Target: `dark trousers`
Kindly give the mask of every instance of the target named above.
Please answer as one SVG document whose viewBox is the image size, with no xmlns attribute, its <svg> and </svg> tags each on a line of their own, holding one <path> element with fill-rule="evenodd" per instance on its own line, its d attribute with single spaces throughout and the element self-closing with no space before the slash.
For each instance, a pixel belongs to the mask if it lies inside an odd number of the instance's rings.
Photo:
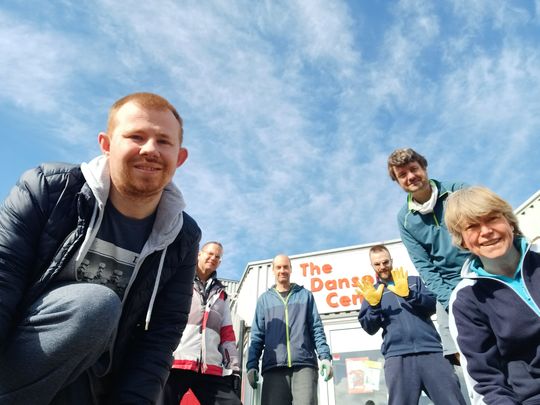
<svg viewBox="0 0 540 405">
<path fill-rule="evenodd" d="M 278 367 L 267 370 L 263 376 L 261 404 L 264 405 L 314 405 L 318 404 L 317 395 L 318 373 L 316 368 L 304 366 L 293 366 L 292 368 L 286 367 Z"/>
<path fill-rule="evenodd" d="M 442 353 L 421 353 L 402 356 L 388 357 L 385 361 L 384 370 L 389 396 L 389 405 L 417 405 L 423 389 L 435 405 L 465 405 L 466 403 L 461 393 L 457 376 L 449 362 L 443 357 Z"/>
<path fill-rule="evenodd" d="M 232 380 L 228 377 L 209 375 L 191 371 L 178 369 L 172 369 L 163 392 L 163 405 L 178 405 L 180 401 L 186 392 L 191 389 L 197 398 L 201 405 L 241 405 L 241 402 L 232 389 Z"/>
</svg>

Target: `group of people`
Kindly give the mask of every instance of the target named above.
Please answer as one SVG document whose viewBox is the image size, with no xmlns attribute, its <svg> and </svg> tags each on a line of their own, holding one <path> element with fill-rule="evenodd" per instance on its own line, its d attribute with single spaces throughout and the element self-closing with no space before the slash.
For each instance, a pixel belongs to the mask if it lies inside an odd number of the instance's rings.
<svg viewBox="0 0 540 405">
<path fill-rule="evenodd" d="M 183 146 L 183 121 L 174 106 L 161 96 L 150 93 L 133 93 L 115 102 L 109 111 L 107 130 L 97 136 L 102 155 L 82 165 L 44 164 L 24 174 L 0 208 L 0 404 L 159 404 L 176 405 L 190 388 L 202 404 L 239 404 L 240 363 L 226 289 L 216 276 L 225 250 L 219 241 L 206 242 L 199 250 L 201 230 L 186 212 L 182 192 L 171 182 L 177 168 L 185 162 L 189 153 Z M 420 276 L 410 276 L 401 268 L 394 268 L 389 250 L 384 245 L 373 246 L 368 254 L 378 280 L 374 285 L 365 279 L 357 288 L 364 298 L 359 315 L 360 325 L 371 335 L 383 329 L 384 370 L 391 404 L 416 404 L 422 390 L 437 404 L 465 404 L 452 364 L 462 364 L 472 402 L 492 404 L 540 404 L 540 276 L 538 246 L 524 239 L 510 205 L 488 189 L 428 179 L 426 159 L 412 149 L 398 149 L 388 157 L 389 175 L 408 193 L 407 201 L 397 216 L 401 237 Z M 262 404 L 317 404 L 318 370 L 327 382 L 333 376 L 332 357 L 311 291 L 290 281 L 292 269 L 290 257 L 279 254 L 272 260 L 275 284 L 257 300 L 247 360 L 247 381 L 256 390 L 262 374 Z M 437 312 L 438 333 L 430 318 Z"/>
<path fill-rule="evenodd" d="M 395 150 L 388 158 L 389 175 L 407 192 L 407 199 L 397 216 L 401 238 L 420 277 L 410 276 L 401 268 L 393 268 L 390 252 L 382 245 L 373 246 L 368 254 L 377 277 L 377 284 L 364 279 L 357 289 L 364 298 L 359 315 L 359 322 L 366 333 L 373 334 L 382 328 L 385 379 L 389 390 L 389 404 L 417 404 L 422 390 L 437 404 L 464 404 L 457 377 L 450 365 L 462 365 L 470 401 L 474 404 L 536 404 L 540 402 L 540 276 L 536 270 L 540 263 L 538 244 L 523 237 L 511 206 L 491 190 L 478 186 L 470 187 L 462 183 L 446 183 L 431 179 L 427 176 L 427 160 L 412 148 Z M 436 312 L 439 329 L 438 334 L 430 318 Z"/>
<path fill-rule="evenodd" d="M 240 363 L 226 289 L 216 276 L 225 250 L 219 241 L 206 242 L 199 250 L 201 232 L 195 221 L 184 211 L 185 205 L 181 191 L 171 182 L 176 170 L 186 161 L 189 152 L 183 146 L 183 121 L 174 106 L 161 96 L 151 93 L 133 93 L 116 101 L 110 109 L 106 131 L 98 134 L 98 142 L 103 154 L 82 165 L 44 164 L 23 174 L 0 208 L 0 401 L 1 405 L 40 404 L 68 405 L 177 404 L 188 389 L 192 390 L 202 404 L 240 404 Z M 248 377 L 256 387 L 258 359 L 264 348 L 263 371 L 273 368 L 264 383 L 263 396 L 278 395 L 283 398 L 301 395 L 311 403 L 317 403 L 316 389 L 318 362 L 315 349 L 321 361 L 321 372 L 327 380 L 332 377 L 331 356 L 311 292 L 289 282 L 291 268 L 289 257 L 279 255 L 274 261 L 277 288 L 263 297 L 264 305 L 258 307 Z"/>
</svg>

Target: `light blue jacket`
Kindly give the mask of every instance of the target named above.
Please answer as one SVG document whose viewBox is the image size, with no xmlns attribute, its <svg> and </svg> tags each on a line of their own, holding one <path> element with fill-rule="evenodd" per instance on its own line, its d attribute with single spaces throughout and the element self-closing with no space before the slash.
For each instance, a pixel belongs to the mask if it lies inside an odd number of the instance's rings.
<svg viewBox="0 0 540 405">
<path fill-rule="evenodd" d="M 465 187 L 465 183 L 449 183 L 432 180 L 437 186 L 439 195 L 433 212 L 428 214 L 422 214 L 412 209 L 407 202 L 398 213 L 398 226 L 402 240 L 414 265 L 428 288 L 437 296 L 437 300 L 447 309 L 451 292 L 456 286 L 460 280 L 460 272 L 462 266 L 470 254 L 458 248 L 452 244 L 451 237 L 444 222 L 444 212 L 446 199 L 450 193 Z"/>
<path fill-rule="evenodd" d="M 303 287 L 292 283 L 288 297 L 283 298 L 273 286 L 259 297 L 251 331 L 251 342 L 248 353 L 247 369 L 259 369 L 258 365 L 260 357 L 263 351 L 262 370 L 263 375 L 267 370 L 276 367 L 308 366 L 318 368 L 316 350 L 319 358 L 331 360 L 330 348 L 327 344 L 322 322 L 318 313 L 312 293 Z"/>
</svg>

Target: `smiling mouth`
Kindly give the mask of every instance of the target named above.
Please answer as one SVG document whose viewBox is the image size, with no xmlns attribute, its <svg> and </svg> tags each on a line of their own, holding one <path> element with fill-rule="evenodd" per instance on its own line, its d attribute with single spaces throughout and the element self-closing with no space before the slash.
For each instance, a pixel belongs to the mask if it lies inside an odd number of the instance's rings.
<svg viewBox="0 0 540 405">
<path fill-rule="evenodd" d="M 496 238 L 498 239 L 493 239 L 489 241 L 482 243 L 481 242 L 481 246 L 486 247 L 492 246 L 498 244 L 500 242 L 500 238 Z"/>
<path fill-rule="evenodd" d="M 161 169 L 157 167 L 147 166 L 135 165 L 135 168 L 139 170 L 149 172 L 153 172 L 160 171 Z"/>
</svg>

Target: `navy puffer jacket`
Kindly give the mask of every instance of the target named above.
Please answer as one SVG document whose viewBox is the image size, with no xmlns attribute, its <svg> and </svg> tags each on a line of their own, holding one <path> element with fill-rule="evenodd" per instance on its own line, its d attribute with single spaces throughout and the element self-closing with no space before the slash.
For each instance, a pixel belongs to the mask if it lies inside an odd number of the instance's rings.
<svg viewBox="0 0 540 405">
<path fill-rule="evenodd" d="M 0 350 L 4 349 L 12 331 L 30 304 L 47 290 L 52 280 L 73 256 L 81 245 L 89 226 L 97 202 L 93 191 L 87 182 L 80 166 L 61 164 L 45 164 L 24 174 L 5 201 L 0 210 Z M 107 403 L 122 404 L 152 404 L 166 380 L 172 361 L 172 353 L 177 346 L 186 323 L 190 308 L 193 280 L 200 237 L 200 230 L 194 220 L 179 209 L 177 215 L 183 215 L 183 223 L 179 232 L 168 245 L 149 327 L 145 331 L 145 316 L 148 309 L 163 249 L 158 249 L 146 257 L 125 300 L 116 338 L 111 374 L 108 381 L 111 390 Z"/>
</svg>

